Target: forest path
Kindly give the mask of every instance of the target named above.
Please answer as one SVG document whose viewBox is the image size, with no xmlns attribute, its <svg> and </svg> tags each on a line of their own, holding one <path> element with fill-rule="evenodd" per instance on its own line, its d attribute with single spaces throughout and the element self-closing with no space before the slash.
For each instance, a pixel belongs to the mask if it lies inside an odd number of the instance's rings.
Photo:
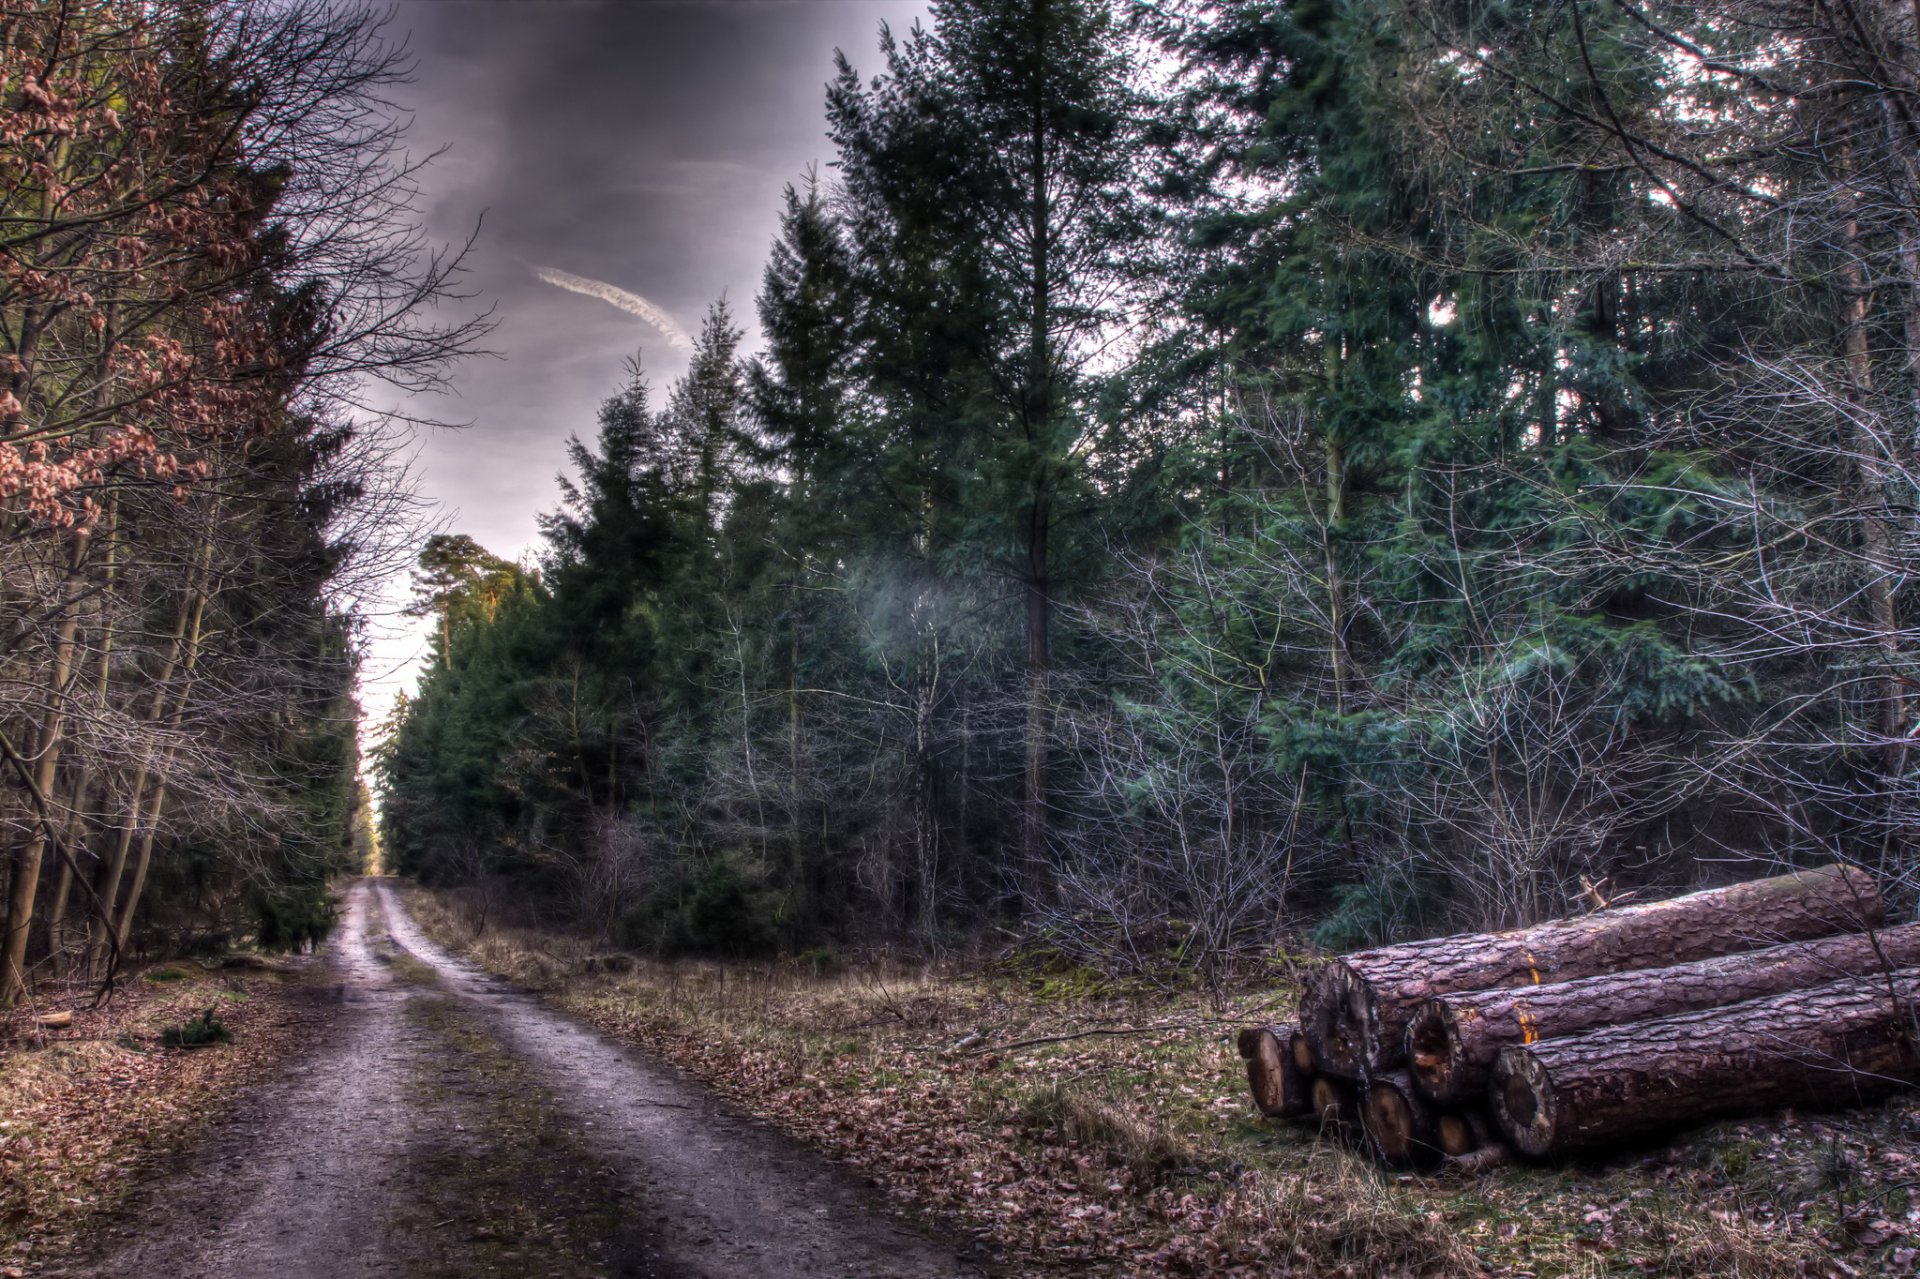
<svg viewBox="0 0 1920 1279">
<path fill-rule="evenodd" d="M 707 1091 L 450 956 L 424 937 L 389 884 L 363 880 L 350 889 L 344 921 L 324 961 L 332 983 L 315 989 L 336 1011 L 330 1045 L 245 1103 L 182 1161 L 179 1174 L 136 1192 L 117 1238 L 107 1231 L 99 1255 L 48 1273 L 224 1279 L 520 1274 L 716 1279 L 753 1276 L 950 1276 L 974 1273 L 945 1249 L 888 1221 L 855 1178 L 787 1139 L 737 1114 Z"/>
</svg>

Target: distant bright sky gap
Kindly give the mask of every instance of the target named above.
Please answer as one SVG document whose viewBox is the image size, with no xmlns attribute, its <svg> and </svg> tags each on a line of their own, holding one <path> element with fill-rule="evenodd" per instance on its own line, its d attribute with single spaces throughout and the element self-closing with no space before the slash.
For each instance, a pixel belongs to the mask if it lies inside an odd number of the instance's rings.
<svg viewBox="0 0 1920 1279">
<path fill-rule="evenodd" d="M 816 167 L 830 179 L 823 99 L 839 47 L 865 77 L 881 70 L 877 35 L 883 22 L 903 37 L 925 6 L 905 0 L 399 0 L 391 30 L 405 36 L 418 65 L 415 77 L 392 96 L 414 118 L 408 144 L 417 156 L 441 151 L 423 175 L 425 226 L 438 241 L 456 243 L 482 227 L 463 285 L 474 293 L 464 309 L 494 307 L 493 358 L 472 359 L 455 373 L 452 394 L 388 402 L 411 416 L 468 424 L 423 438 L 418 467 L 425 495 L 439 504 L 448 531 L 468 534 L 499 555 L 517 559 L 537 546 L 536 514 L 555 508 L 567 436 L 592 437 L 599 403 L 621 386 L 625 361 L 637 356 L 659 392 L 679 375 L 707 306 L 727 296 L 751 350 L 757 341 L 753 302 L 778 222 L 782 189 Z M 384 718 L 397 690 L 412 687 L 425 646 L 425 626 L 391 616 L 378 619 L 361 695 L 371 721 Z M 403 579 L 391 588 L 395 611 L 409 589 Z"/>
</svg>

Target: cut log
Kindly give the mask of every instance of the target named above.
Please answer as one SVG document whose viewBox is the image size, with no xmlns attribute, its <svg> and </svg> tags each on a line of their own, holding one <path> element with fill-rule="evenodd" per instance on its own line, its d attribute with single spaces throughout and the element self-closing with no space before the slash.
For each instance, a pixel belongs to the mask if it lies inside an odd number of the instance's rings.
<svg viewBox="0 0 1920 1279">
<path fill-rule="evenodd" d="M 1241 1056 L 1246 1059 L 1247 1077 L 1255 1106 L 1266 1117 L 1291 1118 L 1307 1114 L 1312 1110 L 1311 1077 L 1299 1069 L 1294 1046 L 1300 1034 L 1296 1026 L 1264 1026 L 1248 1028 L 1240 1032 L 1238 1045 Z"/>
<path fill-rule="evenodd" d="M 1303 1033 L 1296 1027 L 1291 1027 L 1295 1032 L 1291 1038 L 1293 1060 L 1297 1069 L 1303 1076 L 1310 1077 L 1314 1074 L 1310 1052 Z"/>
<path fill-rule="evenodd" d="M 1482 1107 L 1470 1110 L 1446 1110 L 1440 1112 L 1436 1127 L 1438 1142 L 1443 1153 L 1450 1158 L 1458 1158 L 1497 1141 L 1490 1115 Z"/>
<path fill-rule="evenodd" d="M 1370 1147 L 1377 1158 L 1391 1167 L 1425 1169 L 1437 1166 L 1444 1156 L 1440 1131 L 1440 1115 L 1419 1096 L 1405 1071 L 1380 1072 L 1366 1085 L 1361 1098 L 1361 1120 Z"/>
<path fill-rule="evenodd" d="M 1920 923 L 1873 933 L 1848 934 L 1689 963 L 1578 979 L 1553 985 L 1449 994 L 1422 1003 L 1412 1015 L 1405 1041 L 1410 1071 L 1423 1096 L 1444 1106 L 1483 1098 L 1499 1051 L 1596 1028 L 1719 1006 L 1895 968 L 1920 966 Z"/>
<path fill-rule="evenodd" d="M 1890 975 L 1860 978 L 1711 1009 L 1611 1027 L 1502 1052 L 1495 1066 L 1491 1095 L 1496 1119 L 1504 1137 L 1522 1154 L 1543 1157 L 1667 1134 L 1703 1120 L 1798 1105 L 1825 1107 L 1864 1103 L 1920 1080 L 1920 1051 L 1916 1051 L 1914 998 L 1920 995 L 1920 969 L 1909 968 Z"/>
<path fill-rule="evenodd" d="M 40 1014 L 36 1017 L 35 1024 L 42 1029 L 68 1029 L 73 1025 L 74 1013 L 70 1010 Z"/>
<path fill-rule="evenodd" d="M 1311 1089 L 1312 1105 L 1311 1115 L 1323 1129 L 1335 1129 L 1354 1126 L 1359 1119 L 1358 1090 L 1348 1081 L 1323 1075 L 1314 1077 Z"/>
<path fill-rule="evenodd" d="M 1316 1071 L 1359 1080 L 1405 1060 L 1405 1031 L 1414 1010 L 1428 999 L 1454 992 L 1529 986 L 1748 951 L 1774 944 L 1878 927 L 1884 914 L 1877 886 L 1863 870 L 1836 865 L 1661 901 L 1627 906 L 1505 933 L 1462 935 L 1359 952 L 1325 964 L 1308 982 L 1302 999 L 1302 1025 Z"/>
</svg>

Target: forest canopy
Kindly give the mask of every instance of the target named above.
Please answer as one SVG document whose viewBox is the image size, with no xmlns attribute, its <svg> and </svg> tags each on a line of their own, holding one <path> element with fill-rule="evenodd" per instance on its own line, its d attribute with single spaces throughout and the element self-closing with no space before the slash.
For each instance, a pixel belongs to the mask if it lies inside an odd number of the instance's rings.
<svg viewBox="0 0 1920 1279">
<path fill-rule="evenodd" d="M 425 304 L 446 296 L 457 259 L 424 243 L 412 215 L 413 175 L 386 92 L 408 69 L 377 12 L 315 0 L 16 0 L 0 12 L 0 714 L 0 835 L 8 842 L 0 1007 L 24 1000 L 39 977 L 107 976 L 128 945 L 214 951 L 239 939 L 282 950 L 311 944 L 331 923 L 330 877 L 357 867 L 371 836 L 369 799 L 359 781 L 353 689 L 362 620 L 357 607 L 415 540 L 394 437 L 356 408 L 374 380 L 425 389 L 480 331 L 474 323 L 423 318 Z"/>
<path fill-rule="evenodd" d="M 763 347 L 751 353 L 724 302 L 711 310 L 688 372 L 659 395 L 636 366 L 568 451 L 569 481 L 535 562 L 509 564 L 470 542 L 438 538 L 420 559 L 419 611 L 436 619 L 430 668 L 395 713 L 378 764 L 391 864 L 436 883 L 504 883 L 622 946 L 737 955 L 901 937 L 941 946 L 1003 926 L 1101 964 L 1215 966 L 1240 947 L 1296 932 L 1339 947 L 1448 927 L 1517 925 L 1619 893 L 1843 859 L 1871 867 L 1910 910 L 1920 791 L 1915 560 L 1920 471 L 1920 43 L 1914 7 L 1885 1 L 1222 0 L 1140 9 L 1116 0 L 938 0 L 926 25 L 839 58 L 825 103 L 833 163 L 789 188 L 757 303 Z"/>
</svg>

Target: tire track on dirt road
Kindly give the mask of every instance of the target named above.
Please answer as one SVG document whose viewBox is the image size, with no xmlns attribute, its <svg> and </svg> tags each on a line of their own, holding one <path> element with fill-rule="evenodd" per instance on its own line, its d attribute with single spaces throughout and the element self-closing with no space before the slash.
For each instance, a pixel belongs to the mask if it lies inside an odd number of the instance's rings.
<svg viewBox="0 0 1920 1279">
<path fill-rule="evenodd" d="M 329 1045 L 242 1104 L 215 1133 L 182 1155 L 176 1173 L 139 1189 L 98 1240 L 98 1255 L 44 1271 L 48 1275 L 178 1276 L 182 1279 L 324 1279 L 395 1275 L 436 1277 L 499 1274 L 727 1279 L 830 1276 L 939 1277 L 978 1274 L 950 1251 L 886 1218 L 864 1184 L 809 1150 L 737 1113 L 704 1088 L 572 1021 L 441 950 L 423 936 L 390 886 L 366 879 L 351 886 L 342 924 L 324 959 L 328 981 L 313 988 L 332 1007 Z"/>
</svg>

